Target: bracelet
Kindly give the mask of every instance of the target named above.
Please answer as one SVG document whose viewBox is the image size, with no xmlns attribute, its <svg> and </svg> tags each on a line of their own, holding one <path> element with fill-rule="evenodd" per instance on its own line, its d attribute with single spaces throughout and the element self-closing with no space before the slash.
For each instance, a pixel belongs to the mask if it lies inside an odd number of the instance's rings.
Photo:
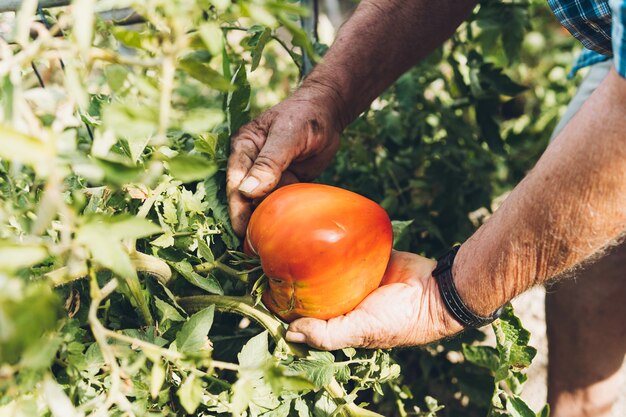
<svg viewBox="0 0 626 417">
<path fill-rule="evenodd" d="M 438 260 L 436 268 L 432 272 L 433 277 L 437 280 L 441 296 L 447 309 L 456 320 L 466 328 L 478 328 L 491 323 L 502 315 L 505 306 L 501 307 L 488 317 L 479 316 L 472 312 L 462 300 L 454 284 L 452 272 L 452 266 L 456 255 L 461 245 L 457 245 L 440 258 Z"/>
</svg>

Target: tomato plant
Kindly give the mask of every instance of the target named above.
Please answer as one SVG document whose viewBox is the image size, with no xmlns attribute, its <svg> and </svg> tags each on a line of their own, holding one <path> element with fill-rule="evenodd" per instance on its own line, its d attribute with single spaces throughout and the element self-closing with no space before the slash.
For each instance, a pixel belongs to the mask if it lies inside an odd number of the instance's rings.
<svg viewBox="0 0 626 417">
<path fill-rule="evenodd" d="M 324 47 L 309 40 L 299 23 L 310 2 L 255 0 L 119 0 L 112 2 L 76 0 L 68 7 L 38 9 L 36 1 L 23 1 L 17 13 L 0 14 L 0 276 L 0 415 L 43 416 L 125 415 L 368 416 L 529 416 L 535 414 L 518 398 L 533 351 L 526 332 L 510 310 L 495 324 L 496 346 L 477 346 L 481 333 L 471 331 L 454 340 L 398 352 L 346 349 L 331 354 L 284 342 L 285 325 L 251 298 L 252 283 L 259 271 L 245 263 L 227 215 L 224 184 L 230 136 L 250 118 L 287 95 Z M 451 41 L 399 81 L 346 132 L 338 159 L 322 180 L 360 193 L 383 205 L 394 221 L 394 245 L 434 256 L 449 243 L 463 239 L 475 228 L 476 214 L 518 179 L 536 156 L 564 102 L 568 88 L 561 76 L 571 55 L 564 40 L 549 32 L 540 41 L 556 49 L 549 57 L 537 46 L 538 30 L 525 37 L 529 9 L 548 28 L 545 8 L 520 2 L 484 1 Z M 134 11 L 121 16 L 104 10 L 111 6 Z M 501 67 L 521 57 L 511 72 Z M 524 90 L 531 79 L 537 87 Z"/>
<path fill-rule="evenodd" d="M 261 263 L 269 284 L 263 295 L 263 301 L 266 307 L 287 322 L 300 317 L 311 317 L 327 319 L 347 313 L 353 309 L 380 284 L 390 257 L 392 242 L 392 227 L 388 215 L 378 204 L 355 193 L 331 186 L 315 184 L 292 184 L 275 191 L 260 204 L 254 211 L 247 229 L 246 242 L 250 252 L 260 257 Z"/>
</svg>

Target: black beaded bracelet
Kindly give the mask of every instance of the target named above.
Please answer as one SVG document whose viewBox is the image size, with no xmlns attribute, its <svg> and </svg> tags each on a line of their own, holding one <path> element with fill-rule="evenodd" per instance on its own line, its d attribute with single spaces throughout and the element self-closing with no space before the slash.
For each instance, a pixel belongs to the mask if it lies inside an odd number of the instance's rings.
<svg viewBox="0 0 626 417">
<path fill-rule="evenodd" d="M 472 312 L 462 300 L 454 284 L 452 272 L 452 266 L 456 255 L 461 245 L 454 247 L 438 260 L 437 266 L 432 273 L 433 277 L 437 280 L 441 296 L 447 309 L 455 319 L 465 327 L 478 328 L 491 323 L 502 315 L 505 306 L 501 307 L 488 317 L 479 316 Z"/>
</svg>

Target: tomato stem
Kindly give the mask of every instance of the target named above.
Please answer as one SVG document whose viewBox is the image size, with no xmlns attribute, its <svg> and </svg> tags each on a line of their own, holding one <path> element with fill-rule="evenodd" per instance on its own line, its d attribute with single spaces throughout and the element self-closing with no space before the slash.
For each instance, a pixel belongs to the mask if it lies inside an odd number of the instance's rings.
<svg viewBox="0 0 626 417">
<path fill-rule="evenodd" d="M 275 341 L 279 349 L 298 358 L 304 358 L 308 356 L 309 348 L 302 345 L 287 342 L 285 338 L 286 330 L 283 323 L 266 310 L 254 305 L 253 297 L 247 296 L 202 295 L 198 296 L 183 297 L 177 299 L 178 304 L 190 314 L 212 305 L 219 311 L 236 313 L 254 320 L 267 330 Z M 362 408 L 353 403 L 339 405 L 339 415 L 346 417 L 383 417 L 382 415 Z M 333 378 L 330 384 L 323 387 L 334 400 L 341 400 L 346 396 L 346 392 L 340 384 Z"/>
<path fill-rule="evenodd" d="M 209 272 L 213 270 L 217 269 L 221 271 L 234 278 L 246 283 L 248 282 L 248 275 L 251 270 L 245 271 L 239 271 L 223 263 L 218 260 L 214 260 L 216 261 L 202 263 L 196 266 L 195 267 L 196 272 L 203 273 Z"/>
</svg>

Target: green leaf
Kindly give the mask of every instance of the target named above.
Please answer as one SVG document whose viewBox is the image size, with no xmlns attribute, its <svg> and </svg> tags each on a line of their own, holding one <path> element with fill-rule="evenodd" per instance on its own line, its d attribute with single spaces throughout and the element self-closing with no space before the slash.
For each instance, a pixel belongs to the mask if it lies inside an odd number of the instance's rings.
<svg viewBox="0 0 626 417">
<path fill-rule="evenodd" d="M 306 402 L 301 398 L 296 398 L 294 402 L 294 410 L 298 412 L 298 417 L 310 417 L 310 411 Z"/>
<path fill-rule="evenodd" d="M 65 393 L 62 387 L 54 380 L 49 376 L 44 379 L 42 385 L 43 397 L 53 417 L 78 417 L 82 415 L 73 405 L 71 401 Z"/>
<path fill-rule="evenodd" d="M 207 335 L 212 326 L 215 306 L 212 305 L 192 315 L 182 327 L 176 336 L 176 344 L 178 351 L 186 353 L 196 353 L 208 350 L 208 339 Z"/>
<path fill-rule="evenodd" d="M 213 262 L 215 259 L 213 254 L 209 246 L 202 239 L 198 239 L 198 254 L 200 258 L 208 262 Z"/>
<path fill-rule="evenodd" d="M 26 351 L 27 357 L 23 360 L 30 361 L 30 365 L 37 368 L 45 358 L 37 356 L 38 352 L 33 351 L 48 339 L 44 335 L 54 329 L 61 315 L 61 307 L 59 298 L 50 287 L 41 283 L 31 284 L 24 287 L 21 280 L 8 278 L 0 273 L 0 363 L 16 364 Z M 42 356 L 46 356 L 46 352 L 42 352 Z"/>
<path fill-rule="evenodd" d="M 113 65 L 109 65 L 104 68 L 104 72 L 107 82 L 113 91 L 118 91 L 123 87 L 124 83 L 128 77 L 129 72 L 124 66 L 115 64 Z"/>
<path fill-rule="evenodd" d="M 496 337 L 496 348 L 498 351 L 500 359 L 500 366 L 496 373 L 496 382 L 507 378 L 511 371 L 519 371 L 529 366 L 537 352 L 535 348 L 528 346 L 530 334 L 522 325 L 520 320 L 514 315 L 512 306 L 510 304 L 505 307 L 505 310 L 501 317 L 492 324 Z"/>
<path fill-rule="evenodd" d="M 215 22 L 205 22 L 198 27 L 198 31 L 202 40 L 212 55 L 216 56 L 220 54 L 222 50 L 224 44 L 223 39 L 223 34 L 221 29 L 219 25 Z"/>
<path fill-rule="evenodd" d="M 180 180 L 184 183 L 195 181 L 202 180 L 213 175 L 217 172 L 218 168 L 216 163 L 198 155 L 188 155 L 182 154 L 168 160 L 168 163 L 170 174 L 175 178 Z"/>
<path fill-rule="evenodd" d="M 184 118 L 180 121 L 180 126 L 183 131 L 193 134 L 202 134 L 206 133 L 222 122 L 224 118 L 224 114 L 221 110 L 215 109 L 195 108 L 184 113 Z"/>
<path fill-rule="evenodd" d="M 217 144 L 218 135 L 213 133 L 206 133 L 202 135 L 194 141 L 194 149 L 198 152 L 205 153 L 214 158 L 215 156 Z"/>
<path fill-rule="evenodd" d="M 248 41 L 248 45 L 252 47 L 251 54 L 252 61 L 250 71 L 254 71 L 259 65 L 263 50 L 268 41 L 271 39 L 271 29 L 267 28 L 262 28 L 259 30 L 255 31 L 252 37 Z"/>
<path fill-rule="evenodd" d="M 179 68 L 197 80 L 211 87 L 221 91 L 227 91 L 231 90 L 231 84 L 218 72 L 209 66 L 201 62 L 194 58 L 184 58 L 179 61 Z"/>
<path fill-rule="evenodd" d="M 250 96 L 250 85 L 248 81 L 245 67 L 242 63 L 237 69 L 231 81 L 231 82 L 235 87 L 234 91 L 229 92 L 227 97 L 226 104 L 228 119 L 229 132 L 232 136 L 239 128 L 250 120 L 249 108 Z"/>
<path fill-rule="evenodd" d="M 0 240 L 0 271 L 14 272 L 20 269 L 32 266 L 38 264 L 48 257 L 48 250 L 42 245 L 22 243 L 16 243 L 6 240 Z"/>
<path fill-rule="evenodd" d="M 484 367 L 494 372 L 499 368 L 499 360 L 498 351 L 494 348 L 487 346 L 470 346 L 466 344 L 463 344 L 463 353 L 466 359 L 470 362 L 482 367 Z"/>
<path fill-rule="evenodd" d="M 179 262 L 169 262 L 169 264 L 189 282 L 194 285 L 210 293 L 214 294 L 223 295 L 223 290 L 218 280 L 211 275 L 203 276 L 195 272 L 192 265 L 186 261 L 181 261 Z"/>
<path fill-rule="evenodd" d="M 507 398 L 506 404 L 506 410 L 510 413 L 512 417 L 536 417 L 536 415 L 524 401 L 520 397 L 514 396 Z"/>
<path fill-rule="evenodd" d="M 222 238 L 229 249 L 234 249 L 238 247 L 240 243 L 239 239 L 233 231 L 226 203 L 225 202 L 224 192 L 219 190 L 220 186 L 214 176 L 204 181 L 206 200 L 208 207 L 211 211 L 213 216 L 223 229 Z"/>
<path fill-rule="evenodd" d="M 246 369 L 255 370 L 261 369 L 267 366 L 268 362 L 272 361 L 272 356 L 269 352 L 268 337 L 268 332 L 265 331 L 251 338 L 243 347 L 237 356 L 242 371 Z"/>
<path fill-rule="evenodd" d="M 311 351 L 308 356 L 295 362 L 290 366 L 291 368 L 301 372 L 313 383 L 318 391 L 322 387 L 330 383 L 335 373 L 336 367 L 334 360 L 334 356 L 328 352 Z"/>
<path fill-rule="evenodd" d="M 185 320 L 175 307 L 169 304 L 157 297 L 154 296 L 155 306 L 160 313 L 160 322 L 163 323 L 169 321 L 181 322 L 185 321 Z"/>
<path fill-rule="evenodd" d="M 15 162 L 20 162 L 29 165 L 38 166 L 47 162 L 55 157 L 54 148 L 49 144 L 41 141 L 33 137 L 17 131 L 10 127 L 0 124 L 0 136 L 3 140 L 0 140 L 0 158 Z"/>
<path fill-rule="evenodd" d="M 142 218 L 126 214 L 113 216 L 96 214 L 84 218 L 86 221 L 80 230 L 84 232 L 87 231 L 94 234 L 104 232 L 113 238 L 118 240 L 125 239 L 137 239 L 150 236 L 155 234 L 161 232 L 161 228 L 150 221 Z"/>
<path fill-rule="evenodd" d="M 112 33 L 115 38 L 126 46 L 133 48 L 141 49 L 143 44 L 143 40 L 145 37 L 145 35 L 135 30 L 128 30 L 123 28 L 119 26 L 114 26 L 112 29 Z"/>
<path fill-rule="evenodd" d="M 34 370 L 41 370 L 50 367 L 63 341 L 59 335 L 51 333 L 45 336 L 39 343 L 29 346 L 23 353 L 20 363 L 22 367 Z"/>
<path fill-rule="evenodd" d="M 155 361 L 152 366 L 150 381 L 150 393 L 152 400 L 157 398 L 165 380 L 166 374 L 165 369 L 159 361 Z M 183 405 L 185 409 L 187 408 Z"/>
<path fill-rule="evenodd" d="M 392 222 L 393 234 L 393 246 L 395 247 L 407 236 L 410 229 L 410 225 L 415 221 L 413 220 L 403 221 L 393 220 Z"/>
<path fill-rule="evenodd" d="M 112 103 L 104 105 L 102 109 L 102 120 L 104 129 L 110 129 L 119 137 L 127 138 L 130 143 L 136 142 L 141 145 L 145 146 L 147 140 L 157 132 L 158 128 L 158 110 L 155 103 L 145 104 L 129 100 L 125 101 L 113 101 Z M 134 152 L 136 154 L 141 154 L 142 149 L 137 148 Z"/>
<path fill-rule="evenodd" d="M 137 181 L 144 172 L 144 168 L 139 166 L 129 166 L 116 161 L 112 161 L 99 158 L 94 158 L 93 160 L 97 166 L 101 169 L 104 175 L 104 180 L 113 185 L 122 186 Z"/>
<path fill-rule="evenodd" d="M 203 392 L 202 381 L 196 378 L 194 374 L 190 374 L 182 384 L 177 392 L 177 394 L 183 407 L 188 414 L 193 414 L 200 404 Z"/>
<path fill-rule="evenodd" d="M 546 404 L 542 410 L 539 413 L 538 412 L 536 417 L 549 417 L 550 415 L 550 408 L 549 404 Z"/>
</svg>

